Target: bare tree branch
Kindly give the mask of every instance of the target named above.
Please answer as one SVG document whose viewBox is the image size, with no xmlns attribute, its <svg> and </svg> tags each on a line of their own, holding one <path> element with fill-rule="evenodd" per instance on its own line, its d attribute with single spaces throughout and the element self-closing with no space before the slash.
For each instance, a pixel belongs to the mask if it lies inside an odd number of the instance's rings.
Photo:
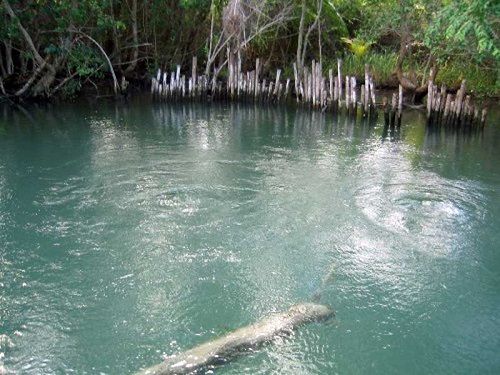
<svg viewBox="0 0 500 375">
<path fill-rule="evenodd" d="M 70 32 L 81 34 L 84 38 L 85 37 L 95 44 L 101 52 L 107 62 L 114 81 L 114 92 L 116 96 L 118 94 L 119 86 L 113 67 L 113 66 L 108 56 L 101 45 L 93 38 L 87 34 L 81 31 L 77 30 L 70 30 Z"/>
<path fill-rule="evenodd" d="M 23 36 L 32 52 L 35 59 L 39 65 L 45 65 L 46 63 L 39 53 L 33 42 L 32 38 L 23 26 L 7 0 L 3 0 L 4 7 L 7 13 L 12 19 L 16 21 L 18 27 L 23 35 Z"/>
<path fill-rule="evenodd" d="M 21 89 L 18 90 L 15 94 L 15 96 L 22 96 L 26 91 L 31 86 L 38 76 L 46 66 L 47 64 L 45 60 L 44 59 L 38 68 L 37 68 L 30 78 Z"/>
</svg>

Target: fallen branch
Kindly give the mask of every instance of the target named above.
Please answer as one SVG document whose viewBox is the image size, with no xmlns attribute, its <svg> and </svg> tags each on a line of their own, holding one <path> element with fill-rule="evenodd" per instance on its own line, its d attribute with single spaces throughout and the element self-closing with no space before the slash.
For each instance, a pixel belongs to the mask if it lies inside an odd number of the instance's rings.
<svg viewBox="0 0 500 375">
<path fill-rule="evenodd" d="M 57 91 L 61 89 L 67 82 L 75 77 L 78 73 L 79 72 L 76 72 L 72 74 L 64 79 L 54 88 L 50 94 L 50 96 L 54 95 Z"/>
<path fill-rule="evenodd" d="M 242 353 L 246 349 L 253 348 L 270 341 L 277 336 L 291 331 L 304 323 L 328 319 L 334 315 L 333 310 L 326 306 L 312 303 L 303 303 L 291 307 L 288 311 L 270 316 L 252 325 L 238 329 L 222 337 L 198 346 L 185 352 L 170 357 L 160 364 L 141 371 L 135 375 L 166 375 L 195 373 L 196 371 Z"/>
<path fill-rule="evenodd" d="M 42 63 L 32 75 L 28 81 L 26 82 L 24 86 L 15 93 L 15 96 L 20 96 L 24 94 L 33 83 L 46 66 L 47 62 L 43 59 Z"/>
</svg>

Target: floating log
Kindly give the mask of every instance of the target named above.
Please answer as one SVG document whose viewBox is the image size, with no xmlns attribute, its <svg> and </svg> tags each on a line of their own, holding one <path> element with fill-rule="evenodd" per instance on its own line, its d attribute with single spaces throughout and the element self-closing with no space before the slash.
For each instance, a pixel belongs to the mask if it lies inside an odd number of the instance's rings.
<svg viewBox="0 0 500 375">
<path fill-rule="evenodd" d="M 281 334 L 287 333 L 301 325 L 309 322 L 325 320 L 334 316 L 333 310 L 326 306 L 312 303 L 303 303 L 291 307 L 288 311 L 272 315 L 255 324 L 238 329 L 224 336 L 200 345 L 185 352 L 169 357 L 162 363 L 140 371 L 135 375 L 165 375 L 193 373 L 201 369 L 227 360 L 242 353 L 247 349 L 254 348 L 271 340 Z"/>
</svg>

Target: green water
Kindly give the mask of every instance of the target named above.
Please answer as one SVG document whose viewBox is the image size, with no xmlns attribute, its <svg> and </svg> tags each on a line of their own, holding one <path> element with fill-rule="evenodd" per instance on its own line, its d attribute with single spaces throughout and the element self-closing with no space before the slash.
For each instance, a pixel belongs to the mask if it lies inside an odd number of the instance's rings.
<svg viewBox="0 0 500 375">
<path fill-rule="evenodd" d="M 295 334 L 213 370 L 218 374 L 363 374 L 500 373 L 500 127 L 494 113 L 484 133 L 433 132 L 426 129 L 420 113 L 405 113 L 401 131 L 384 131 L 382 124 L 370 127 L 319 113 L 251 106 L 165 105 L 139 101 L 120 104 L 106 103 L 29 107 L 24 110 L 0 109 L 0 333 L 8 336 L 14 345 L 1 345 L 0 361 L 7 370 L 24 374 L 126 374 L 161 361 L 163 355 L 181 351 L 302 301 L 311 301 L 315 295 L 336 310 L 336 320 L 302 326 Z"/>
</svg>

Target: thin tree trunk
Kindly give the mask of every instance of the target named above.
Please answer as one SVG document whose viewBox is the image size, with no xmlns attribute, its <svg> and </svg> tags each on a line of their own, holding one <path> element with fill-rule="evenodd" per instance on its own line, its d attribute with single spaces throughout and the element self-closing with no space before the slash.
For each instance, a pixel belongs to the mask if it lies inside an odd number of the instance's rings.
<svg viewBox="0 0 500 375">
<path fill-rule="evenodd" d="M 209 44 L 209 48 L 207 56 L 207 63 L 205 69 L 205 75 L 209 75 L 210 74 L 210 70 L 211 64 L 209 64 L 209 63 L 212 58 L 213 37 L 214 23 L 214 5 L 213 0 L 212 0 L 211 5 L 210 11 L 211 15 L 211 24 L 210 29 Z"/>
<path fill-rule="evenodd" d="M 121 73 L 121 68 L 122 64 L 121 55 L 120 43 L 117 32 L 116 27 L 113 27 L 113 36 L 114 50 L 113 54 L 116 56 L 117 64 L 119 68 L 119 69 Z M 113 22 L 115 22 L 116 19 L 115 14 L 114 4 L 113 0 L 110 1 L 111 7 L 110 11 Z"/>
<path fill-rule="evenodd" d="M 313 23 L 308 29 L 304 38 L 303 45 L 303 47 L 301 59 L 301 65 L 304 66 L 306 52 L 308 44 L 309 37 L 312 30 L 316 28 L 316 26 L 318 23 L 321 15 L 323 2 L 322 0 L 318 0 L 317 9 L 317 14 L 315 19 Z"/>
<path fill-rule="evenodd" d="M 0 92 L 5 96 L 7 96 L 6 90 L 5 90 L 3 82 L 3 78 L 1 76 L 0 79 Z"/>
<path fill-rule="evenodd" d="M 132 73 L 135 69 L 137 65 L 139 50 L 138 32 L 137 23 L 137 0 L 132 0 L 132 34 L 134 46 L 132 59 L 132 63 L 127 67 L 124 73 L 128 74 Z"/>
<path fill-rule="evenodd" d="M 11 7 L 8 0 L 3 0 L 4 7 L 7 13 L 12 19 L 16 21 L 18 27 L 32 52 L 35 59 L 39 65 L 45 64 L 46 63 L 39 53 L 33 42 L 32 38 L 23 26 Z"/>
<path fill-rule="evenodd" d="M 0 78 L 3 78 L 7 76 L 7 73 L 5 68 L 3 56 L 1 46 L 0 48 Z"/>
<path fill-rule="evenodd" d="M 304 36 L 304 25 L 305 19 L 306 1 L 304 0 L 302 2 L 301 16 L 299 26 L 298 40 L 297 49 L 297 68 L 299 77 L 303 76 L 302 75 L 303 69 L 303 65 L 302 60 L 303 62 L 302 53 L 302 47 Z"/>
<path fill-rule="evenodd" d="M 12 56 L 12 44 L 10 40 L 5 40 L 4 43 L 6 55 L 6 71 L 7 75 L 10 75 L 14 73 L 14 66 Z"/>
<path fill-rule="evenodd" d="M 319 21 L 318 24 L 318 39 L 319 57 L 319 62 L 322 67 L 322 51 L 321 34 L 321 21 Z"/>
<path fill-rule="evenodd" d="M 84 37 L 85 37 L 95 44 L 98 48 L 104 57 L 107 62 L 114 81 L 114 92 L 116 96 L 118 94 L 119 86 L 113 67 L 113 66 L 108 56 L 102 47 L 97 41 L 87 34 L 81 31 L 75 31 L 77 30 L 71 32 L 79 33 Z"/>
</svg>

